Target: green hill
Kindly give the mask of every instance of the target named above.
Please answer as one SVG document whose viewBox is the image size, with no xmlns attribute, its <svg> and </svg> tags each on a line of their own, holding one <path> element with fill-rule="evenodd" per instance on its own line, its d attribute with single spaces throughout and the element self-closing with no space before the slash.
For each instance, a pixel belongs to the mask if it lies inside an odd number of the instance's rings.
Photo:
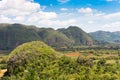
<svg viewBox="0 0 120 80">
<path fill-rule="evenodd" d="M 115 43 L 120 43 L 120 32 L 119 31 L 115 32 L 101 31 L 98 31 L 94 32 L 90 33 L 90 34 L 94 39 L 95 40 L 100 41 L 109 42 L 112 43 L 110 42 Z"/>
<path fill-rule="evenodd" d="M 71 41 L 67 36 L 62 33 L 55 30 L 51 28 L 40 28 L 40 29 L 38 33 L 41 38 L 41 40 L 45 42 L 47 44 L 53 47 L 57 47 L 68 46 L 72 45 L 73 41 L 72 43 L 72 39 Z"/>
<path fill-rule="evenodd" d="M 7 67 L 7 73 L 10 75 L 14 75 L 20 72 L 23 72 L 27 66 L 31 65 L 33 66 L 31 63 L 37 62 L 37 60 L 42 59 L 44 60 L 44 58 L 49 58 L 54 56 L 51 56 L 57 53 L 54 49 L 53 49 L 42 42 L 38 41 L 35 41 L 31 42 L 25 43 L 19 46 L 9 54 L 8 58 Z"/>
<path fill-rule="evenodd" d="M 72 45 L 72 41 L 65 35 L 62 33 L 55 30 L 51 28 L 52 29 L 48 28 L 38 28 L 34 26 L 29 25 L 29 26 L 21 24 L 0 24 L 0 49 L 5 50 L 12 49 L 21 44 L 26 42 L 40 40 L 46 43 L 51 46 L 56 48 L 57 47 L 69 46 Z"/>
<path fill-rule="evenodd" d="M 26 42 L 31 41 L 39 40 L 41 38 L 39 36 L 34 29 L 27 28 L 27 26 L 20 24 L 0 24 L 0 49 L 12 49 L 21 44 Z"/>
<path fill-rule="evenodd" d="M 93 44 L 93 40 L 90 36 L 90 35 L 85 32 L 81 29 L 76 26 L 71 26 L 66 29 L 62 28 L 64 29 L 59 29 L 57 30 L 63 33 L 69 38 L 74 41 L 74 45 L 92 45 Z"/>
<path fill-rule="evenodd" d="M 4 24 L 0 24 L 0 50 L 9 50 L 13 49 L 17 46 L 21 44 L 26 42 L 39 40 L 44 42 L 49 45 L 53 47 L 53 48 L 66 47 L 74 45 L 92 45 L 93 43 L 93 41 L 91 37 L 85 32 L 81 29 L 77 27 L 73 26 L 68 27 L 70 28 L 65 29 L 61 29 L 55 30 L 51 28 L 38 28 L 32 25 L 15 24 L 8 24 L 2 23 Z"/>
</svg>

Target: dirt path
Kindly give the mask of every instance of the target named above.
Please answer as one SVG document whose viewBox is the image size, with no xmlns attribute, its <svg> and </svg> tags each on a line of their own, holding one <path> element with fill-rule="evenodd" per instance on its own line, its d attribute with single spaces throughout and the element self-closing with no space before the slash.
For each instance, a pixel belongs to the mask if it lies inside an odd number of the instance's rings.
<svg viewBox="0 0 120 80">
<path fill-rule="evenodd" d="M 4 74 L 7 70 L 8 69 L 4 69 L 0 71 L 0 78 L 4 76 Z"/>
<path fill-rule="evenodd" d="M 78 52 L 72 52 L 74 53 L 69 53 L 65 54 L 65 56 L 72 57 L 77 57 L 81 54 Z"/>
</svg>

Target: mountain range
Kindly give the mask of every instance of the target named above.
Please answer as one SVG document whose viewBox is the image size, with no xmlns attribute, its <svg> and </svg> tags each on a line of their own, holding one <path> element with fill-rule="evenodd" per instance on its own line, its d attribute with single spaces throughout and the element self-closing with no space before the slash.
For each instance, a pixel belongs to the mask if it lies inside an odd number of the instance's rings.
<svg viewBox="0 0 120 80">
<path fill-rule="evenodd" d="M 31 25 L 26 25 L 15 23 L 16 24 L 11 24 L 1 23 L 0 26 L 0 50 L 9 50 L 13 49 L 17 46 L 23 43 L 33 41 L 42 41 L 44 42 L 50 46 L 52 46 L 54 48 L 65 47 L 74 46 L 78 45 L 76 46 L 81 46 L 83 45 L 88 46 L 92 46 L 97 41 L 115 42 L 120 42 L 120 32 L 108 32 L 100 31 L 89 33 L 87 33 L 80 28 L 76 26 L 70 26 L 67 28 L 61 28 L 56 30 L 51 28 L 39 28 L 35 26 Z"/>
<path fill-rule="evenodd" d="M 120 43 L 120 31 L 113 32 L 105 31 L 98 31 L 89 33 L 93 38 L 94 40 L 107 42 L 112 43 Z"/>
<path fill-rule="evenodd" d="M 14 24 L 7 24 L 3 23 L 5 24 L 0 24 L 0 49 L 2 50 L 6 49 L 4 50 L 12 49 L 21 44 L 26 42 L 33 41 L 37 41 L 39 40 L 44 42 L 50 46 L 57 48 L 57 47 L 61 47 L 74 45 L 78 44 L 79 45 L 92 45 L 93 43 L 92 36 L 91 38 L 89 34 L 85 32 L 81 29 L 75 26 L 71 26 L 66 29 L 61 29 L 55 30 L 51 28 L 40 28 L 30 25 L 16 24 L 18 23 Z"/>
</svg>

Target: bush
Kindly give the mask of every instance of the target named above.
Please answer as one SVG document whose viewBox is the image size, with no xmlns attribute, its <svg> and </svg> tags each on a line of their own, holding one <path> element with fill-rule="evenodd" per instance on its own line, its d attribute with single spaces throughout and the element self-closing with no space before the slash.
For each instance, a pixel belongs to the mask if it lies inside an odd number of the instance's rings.
<svg viewBox="0 0 120 80">
<path fill-rule="evenodd" d="M 98 66 L 104 66 L 106 62 L 106 60 L 104 59 L 100 59 L 97 63 Z"/>
<path fill-rule="evenodd" d="M 81 65 L 83 65 L 91 67 L 94 65 L 93 60 L 94 59 L 83 57 L 84 56 L 79 56 L 77 60 L 77 62 Z"/>
<path fill-rule="evenodd" d="M 45 58 L 47 56 L 45 55 L 50 55 L 56 53 L 56 51 L 42 42 L 38 41 L 32 41 L 34 42 L 29 42 L 21 45 L 19 46 L 14 50 L 10 53 L 9 58 L 7 62 L 7 70 L 9 71 L 7 71 L 9 75 L 17 74 L 19 72 L 23 72 L 26 67 L 25 66 L 34 62 L 39 59 L 39 57 L 43 58 L 42 54 L 43 55 L 44 55 Z"/>
</svg>

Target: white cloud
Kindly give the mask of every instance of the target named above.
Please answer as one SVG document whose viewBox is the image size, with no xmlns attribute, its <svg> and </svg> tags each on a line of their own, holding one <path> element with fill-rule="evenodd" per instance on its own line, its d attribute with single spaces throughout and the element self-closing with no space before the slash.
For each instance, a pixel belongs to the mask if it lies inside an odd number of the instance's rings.
<svg viewBox="0 0 120 80">
<path fill-rule="evenodd" d="M 40 4 L 34 2 L 34 0 L 1 0 L 0 3 L 0 16 L 1 14 L 0 19 L 1 24 L 2 22 L 7 23 L 5 22 L 11 23 L 12 21 L 12 23 L 16 22 L 20 23 L 18 22 L 24 23 L 28 23 L 32 24 L 37 25 L 33 23 L 35 22 L 38 23 L 39 23 L 39 20 L 51 20 L 57 18 L 57 14 L 54 12 L 44 12 L 43 9 L 45 9 L 45 6 L 40 6 Z M 45 24 L 47 24 L 46 22 Z"/>
<path fill-rule="evenodd" d="M 15 10 L 27 12 L 34 12 L 40 9 L 40 5 L 37 3 L 31 2 L 31 0 L 16 0 L 18 1 L 14 0 L 1 0 L 0 3 L 0 10 L 6 10 L 10 9 Z M 13 5 L 13 3 L 14 3 L 14 4 Z"/>
<path fill-rule="evenodd" d="M 69 9 L 65 8 L 60 8 L 61 11 L 67 11 Z"/>
<path fill-rule="evenodd" d="M 69 2 L 71 0 L 57 0 L 58 2 L 63 3 Z"/>
<path fill-rule="evenodd" d="M 1 0 L 0 3 L 0 23 L 20 23 L 33 25 L 48 27 L 56 28 L 67 27 L 71 25 L 77 25 L 79 26 L 86 31 L 93 31 L 101 29 L 105 30 L 106 29 L 111 29 L 111 30 L 115 28 L 117 30 L 119 30 L 120 28 L 120 22 L 117 21 L 120 21 L 120 12 L 113 13 L 109 14 L 106 14 L 95 9 L 89 8 L 82 8 L 78 9 L 77 8 L 78 12 L 74 11 L 77 9 L 71 9 L 68 11 L 65 10 L 69 10 L 67 8 L 63 8 L 59 9 L 62 11 L 66 11 L 67 12 L 61 13 L 51 12 L 47 12 L 43 11 L 46 7 L 34 2 L 34 0 Z M 70 1 L 68 0 L 61 0 L 64 4 L 64 1 Z M 88 15 L 90 16 L 85 16 Z M 99 27 L 102 26 L 104 27 Z M 13 4 L 14 2 L 14 6 Z"/>
<path fill-rule="evenodd" d="M 119 31 L 120 29 L 120 22 L 119 21 L 115 21 L 117 22 L 107 23 L 103 25 L 102 25 L 101 29 L 107 31 Z"/>
<path fill-rule="evenodd" d="M 0 15 L 0 22 L 3 23 L 7 23 L 11 21 L 11 19 L 7 17 L 3 16 L 5 15 Z"/>
<path fill-rule="evenodd" d="M 1 1 L 0 2 L 0 15 L 3 15 L 7 17 L 14 17 L 23 16 L 27 16 L 33 13 L 39 11 L 37 10 L 41 10 L 41 8 L 39 4 L 38 3 L 34 3 L 28 0 L 3 0 Z"/>
<path fill-rule="evenodd" d="M 77 9 L 79 14 L 80 14 L 88 16 L 96 16 L 97 17 L 105 15 L 104 14 L 104 13 L 95 9 L 93 9 L 89 7 L 85 8 L 83 8 Z"/>
<path fill-rule="evenodd" d="M 24 21 L 25 19 L 25 17 L 21 16 L 17 16 L 19 17 L 15 17 L 14 20 L 15 21 Z"/>
<path fill-rule="evenodd" d="M 28 21 L 33 22 L 39 21 L 42 20 L 48 20 L 52 19 L 57 18 L 57 14 L 53 12 L 44 12 L 40 11 L 40 12 L 35 13 L 31 15 L 30 16 L 28 19 Z"/>
<path fill-rule="evenodd" d="M 120 12 L 115 12 L 117 13 L 113 13 L 103 16 L 107 19 L 111 19 L 116 18 L 120 18 Z"/>
<path fill-rule="evenodd" d="M 111 28 L 120 27 L 120 22 L 111 22 L 113 23 L 106 24 L 102 27 L 109 27 L 107 28 L 113 27 Z"/>
<path fill-rule="evenodd" d="M 53 21 L 49 20 L 42 20 L 38 23 L 42 25 L 40 26 L 50 26 L 48 27 L 53 26 L 57 26 L 53 28 L 61 28 L 61 25 L 63 27 L 67 27 L 71 25 L 75 25 L 76 24 L 76 20 L 74 19 L 69 19 L 67 20 L 61 20 L 63 21 L 57 20 L 51 20 Z M 47 23 L 47 24 L 46 25 L 46 23 Z"/>
<path fill-rule="evenodd" d="M 91 15 L 93 13 L 93 9 L 92 9 L 88 7 L 89 8 L 82 8 L 78 9 L 78 12 L 82 14 Z"/>
<path fill-rule="evenodd" d="M 54 12 L 44 12 L 43 9 L 44 8 L 46 7 L 40 6 L 40 4 L 36 3 L 32 0 L 3 0 L 1 1 L 0 2 L 0 23 L 17 23 L 30 24 L 40 26 L 50 27 L 54 27 L 54 28 L 66 26 L 66 27 L 73 24 L 75 25 L 76 24 L 76 20 L 71 18 L 71 19 L 60 20 L 60 18 L 66 17 L 64 16 L 69 14 L 66 13 L 65 15 L 61 16 L 61 15 Z M 67 10 L 67 8 L 61 8 L 62 12 L 63 11 Z M 65 2 L 69 0 L 63 0 L 60 2 Z M 14 6 L 13 4 L 14 2 Z"/>
<path fill-rule="evenodd" d="M 93 24 L 95 22 L 93 21 L 88 21 L 89 24 Z"/>
<path fill-rule="evenodd" d="M 105 13 L 100 12 L 98 13 L 97 13 L 93 16 L 100 17 L 105 15 Z"/>
</svg>

